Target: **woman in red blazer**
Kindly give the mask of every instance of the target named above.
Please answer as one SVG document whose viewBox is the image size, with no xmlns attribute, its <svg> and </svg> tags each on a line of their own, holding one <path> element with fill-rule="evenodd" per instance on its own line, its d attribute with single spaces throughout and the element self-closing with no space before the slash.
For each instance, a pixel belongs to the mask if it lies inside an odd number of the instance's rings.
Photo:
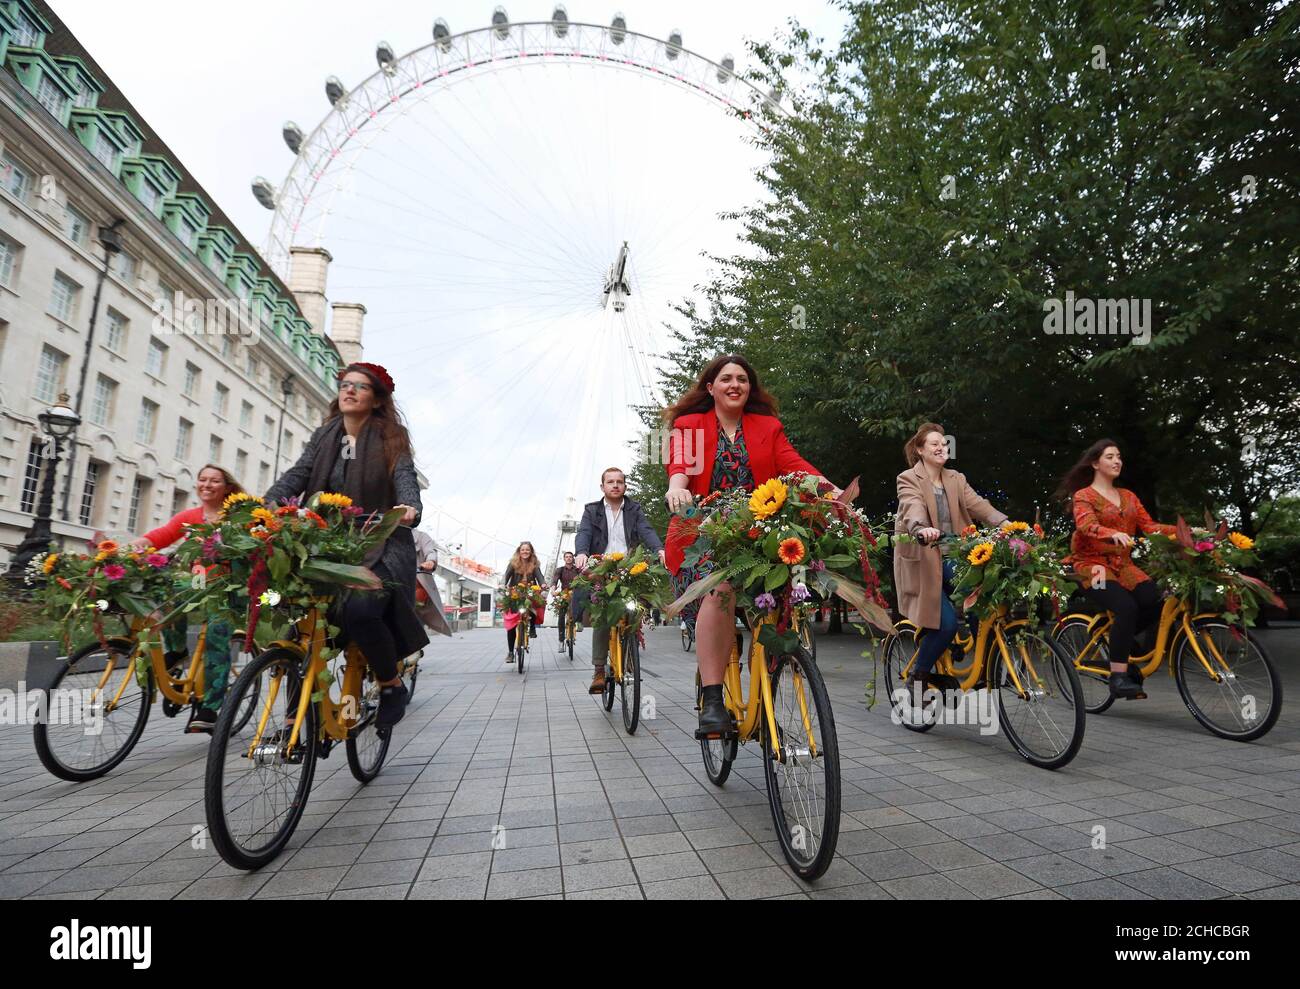
<svg viewBox="0 0 1300 989">
<path fill-rule="evenodd" d="M 801 457 L 788 440 L 777 416 L 777 401 L 761 387 L 756 371 L 742 355 L 725 355 L 714 359 L 703 369 L 692 388 L 664 413 L 664 422 L 671 425 L 666 503 L 673 514 L 713 491 L 743 488 L 750 490 L 776 476 L 802 471 L 824 480 L 819 470 Z M 722 681 L 731 650 L 735 623 L 735 599 L 729 584 L 723 582 L 700 603 L 696 628 L 697 653 L 703 691 L 699 725 L 700 736 L 715 735 L 731 729 L 732 719 L 723 702 Z M 694 539 L 675 516 L 670 524 L 666 546 L 666 565 L 682 585 L 691 583 L 708 571 L 708 566 L 683 569 L 684 549 Z"/>
</svg>

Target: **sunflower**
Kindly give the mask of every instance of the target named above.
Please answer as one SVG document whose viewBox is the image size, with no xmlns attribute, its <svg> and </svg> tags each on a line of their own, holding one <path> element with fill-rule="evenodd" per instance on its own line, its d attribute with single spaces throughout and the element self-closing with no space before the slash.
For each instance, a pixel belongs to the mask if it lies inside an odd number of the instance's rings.
<svg viewBox="0 0 1300 989">
<path fill-rule="evenodd" d="M 636 576 L 644 572 L 649 569 L 649 564 L 642 560 L 630 568 L 629 575 Z"/>
<path fill-rule="evenodd" d="M 1233 532 L 1229 534 L 1229 539 L 1236 548 L 1243 551 L 1248 551 L 1253 549 L 1255 544 L 1252 538 L 1238 532 Z"/>
<path fill-rule="evenodd" d="M 59 554 L 51 554 L 44 559 L 42 566 L 43 573 L 48 576 L 54 570 L 59 558 Z"/>
<path fill-rule="evenodd" d="M 981 566 L 988 562 L 993 553 L 993 543 L 983 542 L 974 547 L 968 556 L 969 563 L 974 566 Z"/>
<path fill-rule="evenodd" d="M 788 494 L 788 487 L 776 477 L 757 487 L 749 499 L 749 507 L 756 519 L 764 519 L 773 515 L 781 509 L 785 502 Z"/>
<path fill-rule="evenodd" d="M 252 513 L 252 518 L 264 524 L 274 523 L 275 517 L 271 512 L 264 508 L 255 508 Z"/>
<path fill-rule="evenodd" d="M 1003 523 L 1001 527 L 1003 531 L 1011 533 L 1029 531 L 1030 525 L 1022 521 L 1009 521 Z"/>
<path fill-rule="evenodd" d="M 608 554 L 605 559 L 616 562 L 620 561 L 624 559 L 625 554 L 619 552 L 615 552 L 617 553 Z"/>
<path fill-rule="evenodd" d="M 254 502 L 261 506 L 263 499 L 244 492 L 237 492 L 228 496 L 223 503 L 222 508 L 223 513 L 244 502 Z"/>
<path fill-rule="evenodd" d="M 778 550 L 778 558 L 787 565 L 793 565 L 801 563 L 806 555 L 806 549 L 802 541 L 797 538 L 792 537 L 781 541 Z"/>
<path fill-rule="evenodd" d="M 319 505 L 330 507 L 335 507 L 341 509 L 353 506 L 353 500 L 348 496 L 342 494 L 325 492 L 321 494 L 319 500 Z"/>
</svg>

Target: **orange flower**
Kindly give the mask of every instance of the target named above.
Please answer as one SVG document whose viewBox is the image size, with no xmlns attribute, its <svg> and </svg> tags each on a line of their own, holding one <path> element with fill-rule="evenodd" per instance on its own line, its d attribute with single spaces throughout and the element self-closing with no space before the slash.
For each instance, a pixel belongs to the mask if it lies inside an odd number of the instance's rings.
<svg viewBox="0 0 1300 989">
<path fill-rule="evenodd" d="M 1043 529 L 1041 525 L 1036 522 L 1033 526 L 1033 530 L 1036 536 L 1042 538 L 1045 534 Z"/>
<path fill-rule="evenodd" d="M 962 531 L 962 536 L 969 537 L 975 535 L 978 530 L 974 524 L 966 526 Z"/>
<path fill-rule="evenodd" d="M 276 515 L 281 517 L 296 514 L 297 510 L 294 506 L 283 506 L 276 510 Z"/>
<path fill-rule="evenodd" d="M 806 548 L 800 539 L 794 537 L 783 540 L 780 544 L 778 551 L 778 556 L 781 561 L 789 566 L 801 563 L 806 555 Z"/>
<path fill-rule="evenodd" d="M 761 535 L 761 530 L 756 527 L 749 529 L 747 535 L 751 540 L 756 539 Z"/>
<path fill-rule="evenodd" d="M 73 585 L 66 579 L 62 577 L 57 577 L 56 580 L 58 584 L 66 590 L 70 591 L 73 590 Z"/>
<path fill-rule="evenodd" d="M 250 535 L 258 540 L 269 541 L 274 535 L 273 531 L 263 526 L 258 526 L 250 529 Z"/>
<path fill-rule="evenodd" d="M 105 540 L 98 544 L 97 548 L 100 552 L 110 554 L 115 553 L 119 548 L 119 544 L 111 540 Z"/>
<path fill-rule="evenodd" d="M 318 514 L 310 510 L 304 510 L 304 517 L 314 522 L 318 528 L 323 529 L 327 528 L 328 525 L 324 519 Z"/>
</svg>

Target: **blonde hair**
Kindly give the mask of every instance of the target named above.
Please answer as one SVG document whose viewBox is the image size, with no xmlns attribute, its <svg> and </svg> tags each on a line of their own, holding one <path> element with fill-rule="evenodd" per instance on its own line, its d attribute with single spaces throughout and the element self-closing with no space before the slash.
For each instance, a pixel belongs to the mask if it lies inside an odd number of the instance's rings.
<svg viewBox="0 0 1300 989">
<path fill-rule="evenodd" d="M 540 566 L 535 548 L 532 543 L 528 541 L 524 541 L 519 544 L 507 567 L 517 575 L 521 576 L 525 573 L 520 555 L 522 549 L 525 545 L 530 549 L 532 567 L 529 572 L 533 569 L 538 569 Z"/>
</svg>

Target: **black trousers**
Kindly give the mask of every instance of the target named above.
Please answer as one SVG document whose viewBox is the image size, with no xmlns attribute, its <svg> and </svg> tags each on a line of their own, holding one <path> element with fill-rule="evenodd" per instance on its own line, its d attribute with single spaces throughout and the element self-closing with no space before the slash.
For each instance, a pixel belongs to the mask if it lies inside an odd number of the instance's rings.
<svg viewBox="0 0 1300 989">
<path fill-rule="evenodd" d="M 1128 663 L 1131 654 L 1136 633 L 1153 625 L 1159 617 L 1162 605 L 1160 592 L 1156 584 L 1148 580 L 1137 585 L 1131 592 L 1116 582 L 1108 582 L 1104 588 L 1085 588 L 1084 593 L 1092 602 L 1113 613 L 1113 623 L 1109 638 L 1110 659 L 1112 663 Z"/>
<path fill-rule="evenodd" d="M 395 639 L 384 618 L 389 602 L 390 591 L 354 593 L 349 595 L 342 609 L 341 624 L 349 639 L 359 647 L 378 680 L 383 681 L 396 679 L 399 659 Z"/>
</svg>

